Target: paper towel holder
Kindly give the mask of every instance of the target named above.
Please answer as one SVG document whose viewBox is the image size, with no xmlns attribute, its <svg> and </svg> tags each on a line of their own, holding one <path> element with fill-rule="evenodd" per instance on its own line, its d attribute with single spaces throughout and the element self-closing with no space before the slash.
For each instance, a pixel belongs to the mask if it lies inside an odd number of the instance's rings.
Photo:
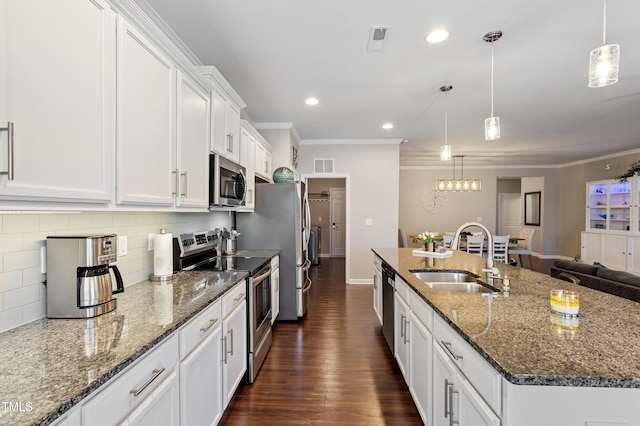
<svg viewBox="0 0 640 426">
<path fill-rule="evenodd" d="M 169 274 L 156 275 L 155 273 L 150 274 L 149 280 L 155 282 L 166 282 L 175 280 L 177 277 L 177 272 L 173 272 Z M 166 235 L 166 231 L 163 227 L 158 234 Z M 155 258 L 157 251 L 156 252 L 155 241 L 154 244 L 154 265 L 156 260 Z M 173 264 L 172 257 L 171 255 L 169 259 L 170 264 Z M 169 247 L 171 252 L 172 248 L 172 240 Z"/>
</svg>

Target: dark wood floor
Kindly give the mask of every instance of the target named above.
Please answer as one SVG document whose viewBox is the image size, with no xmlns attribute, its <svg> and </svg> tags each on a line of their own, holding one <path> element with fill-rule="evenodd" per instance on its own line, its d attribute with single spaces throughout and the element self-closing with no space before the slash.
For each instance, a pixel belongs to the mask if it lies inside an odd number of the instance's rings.
<svg viewBox="0 0 640 426">
<path fill-rule="evenodd" d="M 321 258 L 320 265 L 311 269 L 313 284 L 310 294 L 309 312 L 307 318 L 299 322 L 276 322 L 273 344 L 254 385 L 241 385 L 221 420 L 222 425 L 422 425 L 421 420 L 402 377 L 382 336 L 379 323 L 372 307 L 372 287 L 368 285 L 346 285 L 344 278 L 344 259 Z"/>
</svg>

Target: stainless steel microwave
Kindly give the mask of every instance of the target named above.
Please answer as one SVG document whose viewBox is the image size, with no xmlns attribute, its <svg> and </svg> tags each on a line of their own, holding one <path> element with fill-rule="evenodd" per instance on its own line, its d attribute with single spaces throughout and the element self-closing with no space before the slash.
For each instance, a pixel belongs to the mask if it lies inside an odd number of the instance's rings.
<svg viewBox="0 0 640 426">
<path fill-rule="evenodd" d="M 245 168 L 217 154 L 210 154 L 210 158 L 209 201 L 210 207 L 229 206 L 244 206 L 246 195 L 246 172 Z"/>
</svg>

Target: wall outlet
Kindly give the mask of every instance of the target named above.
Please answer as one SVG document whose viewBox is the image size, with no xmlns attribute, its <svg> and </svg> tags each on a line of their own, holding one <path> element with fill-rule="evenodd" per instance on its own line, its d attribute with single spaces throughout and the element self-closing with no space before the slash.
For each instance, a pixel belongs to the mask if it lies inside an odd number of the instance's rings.
<svg viewBox="0 0 640 426">
<path fill-rule="evenodd" d="M 476 222 L 482 222 L 482 217 L 477 217 L 476 220 Z"/>
<path fill-rule="evenodd" d="M 373 223 L 373 219 L 371 218 L 365 218 L 365 225 L 367 226 L 371 226 Z"/>
<path fill-rule="evenodd" d="M 155 234 L 148 234 L 148 251 L 153 251 L 154 249 L 154 240 Z"/>
<path fill-rule="evenodd" d="M 126 256 L 128 253 L 128 237 L 126 236 L 118 236 L 118 256 Z"/>
</svg>

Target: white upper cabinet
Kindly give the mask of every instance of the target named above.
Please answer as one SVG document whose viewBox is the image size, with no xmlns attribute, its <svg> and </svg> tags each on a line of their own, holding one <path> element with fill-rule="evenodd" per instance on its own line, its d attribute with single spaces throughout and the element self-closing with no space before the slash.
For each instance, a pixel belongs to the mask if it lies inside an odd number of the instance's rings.
<svg viewBox="0 0 640 426">
<path fill-rule="evenodd" d="M 255 174 L 271 182 L 272 180 L 272 157 L 271 148 L 263 141 L 257 138 L 256 143 L 256 152 L 255 157 L 256 161 L 255 170 Z"/>
<path fill-rule="evenodd" d="M 176 205 L 182 207 L 201 207 L 208 208 L 209 203 L 208 196 L 208 181 L 209 177 L 208 160 L 209 124 L 210 112 L 209 94 L 198 84 L 180 72 L 178 72 L 179 83 L 178 88 L 178 120 L 177 124 L 178 130 L 178 148 L 177 155 L 178 167 L 176 171 L 178 190 L 176 200 Z"/>
<path fill-rule="evenodd" d="M 0 187 L 0 199 L 63 201 L 106 203 L 112 201 L 113 187 L 114 126 L 115 64 L 115 34 L 114 15 L 109 5 L 103 0 L 69 0 L 63 1 L 41 0 L 3 0 L 0 4 L 0 114 L 0 128 L 6 128 L 9 122 L 13 123 L 13 140 L 9 142 L 7 130 L 0 132 Z"/>
<path fill-rule="evenodd" d="M 211 151 L 221 155 L 236 163 L 240 163 L 240 121 L 241 111 L 246 105 L 215 67 L 208 66 L 206 67 L 200 67 L 200 71 L 213 86 L 211 93 L 212 114 L 211 123 Z"/>
<path fill-rule="evenodd" d="M 245 201 L 245 205 L 239 208 L 240 211 L 254 211 L 255 205 L 255 151 L 256 139 L 251 133 L 251 126 L 246 121 L 242 120 L 240 135 L 240 165 L 246 168 L 246 179 L 247 189 Z"/>
<path fill-rule="evenodd" d="M 177 189 L 175 172 L 176 156 L 176 81 L 175 68 L 169 59 L 130 24 L 121 18 L 119 22 L 118 41 L 118 126 L 117 146 L 118 150 L 117 167 L 117 201 L 121 204 L 148 204 L 160 206 L 172 206 L 174 202 L 174 194 Z"/>
</svg>

